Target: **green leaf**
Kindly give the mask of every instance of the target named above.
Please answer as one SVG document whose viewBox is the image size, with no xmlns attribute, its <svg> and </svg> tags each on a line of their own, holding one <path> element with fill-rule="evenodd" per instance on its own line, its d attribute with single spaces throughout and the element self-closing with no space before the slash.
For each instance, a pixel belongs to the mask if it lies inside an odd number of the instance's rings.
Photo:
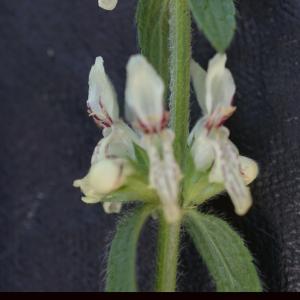
<svg viewBox="0 0 300 300">
<path fill-rule="evenodd" d="M 227 49 L 231 42 L 233 38 L 236 27 L 236 22 L 235 18 L 236 12 L 233 0 L 189 0 L 190 8 L 196 21 L 199 28 L 205 35 L 210 42 L 217 51 L 223 53 Z"/>
<path fill-rule="evenodd" d="M 241 238 L 227 223 L 220 219 L 210 215 L 201 214 L 195 211 L 189 211 L 186 216 L 185 220 L 185 224 L 189 233 L 190 234 L 199 253 L 202 257 L 207 266 L 210 273 L 215 280 L 218 292 L 260 292 L 262 289 L 260 281 L 254 265 L 252 256 Z"/>
<path fill-rule="evenodd" d="M 168 8 L 169 4 L 169 0 L 139 0 L 136 17 L 138 33 L 138 39 L 141 50 L 141 52 L 149 61 L 152 64 L 163 79 L 165 84 L 166 90 L 169 85 L 169 13 Z"/>
<path fill-rule="evenodd" d="M 119 224 L 114 238 L 111 245 L 108 261 L 106 280 L 106 292 L 137 292 L 136 267 L 136 261 L 138 241 L 142 227 L 153 210 L 153 206 L 143 206 L 135 209 L 131 214 L 126 216 Z"/>
<path fill-rule="evenodd" d="M 183 203 L 184 207 L 188 207 L 193 201 L 195 197 L 197 197 L 203 188 L 203 184 L 202 183 L 201 178 L 205 176 L 206 175 L 201 172 L 197 171 L 190 149 L 188 149 L 186 157 L 184 173 L 183 188 Z M 206 186 L 207 180 L 204 180 L 204 186 Z"/>
<path fill-rule="evenodd" d="M 194 163 L 194 160 L 189 149 L 186 158 L 185 168 L 184 175 L 185 173 L 183 184 L 183 205 L 185 208 L 200 205 L 206 201 L 223 192 L 225 189 L 223 184 L 209 182 L 209 176 L 210 170 L 204 171 L 198 171 Z"/>
<path fill-rule="evenodd" d="M 143 148 L 138 145 L 134 143 L 134 149 L 136 161 L 135 159 L 134 163 L 136 166 L 136 168 L 138 168 L 145 173 L 148 174 L 149 168 L 149 159 L 147 153 Z"/>
<path fill-rule="evenodd" d="M 101 199 L 101 202 L 118 202 L 123 203 L 137 201 L 148 202 L 155 203 L 159 201 L 156 191 L 150 187 L 148 178 L 149 168 L 149 161 L 148 156 L 145 150 L 138 145 L 134 143 L 135 160 L 128 157 L 128 161 L 130 162 L 131 166 L 134 170 L 132 175 L 128 176 L 124 185 L 120 188 Z"/>
</svg>

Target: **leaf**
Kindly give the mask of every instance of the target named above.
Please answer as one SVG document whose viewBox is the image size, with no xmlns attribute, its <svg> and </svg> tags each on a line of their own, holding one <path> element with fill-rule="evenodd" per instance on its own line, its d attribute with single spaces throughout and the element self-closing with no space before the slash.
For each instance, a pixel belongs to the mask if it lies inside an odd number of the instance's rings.
<svg viewBox="0 0 300 300">
<path fill-rule="evenodd" d="M 141 168 L 141 170 L 147 174 L 148 174 L 149 168 L 149 160 L 148 156 L 146 152 L 143 148 L 138 145 L 134 143 L 134 149 L 136 161 L 135 159 L 134 163 L 135 165 Z"/>
<path fill-rule="evenodd" d="M 202 257 L 207 266 L 210 273 L 215 280 L 218 292 L 260 292 L 262 289 L 260 281 L 254 265 L 252 256 L 241 238 L 227 223 L 220 219 L 210 215 L 201 214 L 195 211 L 191 211 L 186 214 L 185 224 L 189 233 L 190 234 L 199 253 Z"/>
<path fill-rule="evenodd" d="M 186 157 L 184 173 L 183 190 L 184 206 L 187 207 L 193 200 L 196 194 L 197 195 L 203 189 L 201 179 L 203 176 L 208 177 L 205 173 L 197 171 L 190 149 L 188 147 L 188 149 Z M 205 182 L 206 187 L 206 183 L 207 179 Z"/>
<path fill-rule="evenodd" d="M 193 14 L 195 20 L 200 30 L 204 33 L 206 37 L 217 51 L 223 53 L 229 46 L 233 38 L 236 27 L 236 22 L 235 18 L 236 12 L 233 0 L 189 0 L 190 8 Z"/>
<path fill-rule="evenodd" d="M 153 203 L 159 201 L 155 190 L 151 188 L 147 182 L 143 180 L 142 176 L 138 176 L 139 175 L 134 175 L 129 177 L 126 181 L 126 185 L 115 191 L 106 196 L 107 197 L 102 198 L 101 202 L 122 202 L 120 203 L 138 201 L 149 202 Z"/>
<path fill-rule="evenodd" d="M 138 33 L 138 39 L 142 54 L 145 56 L 154 67 L 163 79 L 166 87 L 169 87 L 169 8 L 169 0 L 139 0 L 136 17 Z"/>
<path fill-rule="evenodd" d="M 194 163 L 194 160 L 191 153 L 189 148 L 187 153 L 185 166 L 183 188 L 183 205 L 185 208 L 199 205 L 223 192 L 225 189 L 223 184 L 209 182 L 209 176 L 210 170 L 204 171 L 198 171 Z"/>
<path fill-rule="evenodd" d="M 119 224 L 114 238 L 111 245 L 108 261 L 106 280 L 106 292 L 137 292 L 136 267 L 136 261 L 138 241 L 142 227 L 153 210 L 153 206 L 143 206 L 135 209 L 131 214 L 126 216 Z"/>
<path fill-rule="evenodd" d="M 154 203 L 159 201 L 156 191 L 150 187 L 148 178 L 149 168 L 149 161 L 148 156 L 146 152 L 143 148 L 136 144 L 134 144 L 135 160 L 128 157 L 128 161 L 129 161 L 133 170 L 132 175 L 128 176 L 125 183 L 122 187 L 115 191 L 107 195 L 101 199 L 101 202 L 119 202 L 121 203 L 137 201 L 148 202 Z"/>
<path fill-rule="evenodd" d="M 141 196 L 137 193 L 133 191 L 128 187 L 126 186 L 102 198 L 101 202 L 114 202 L 125 203 L 138 201 L 147 202 L 147 200 L 139 197 Z"/>
</svg>

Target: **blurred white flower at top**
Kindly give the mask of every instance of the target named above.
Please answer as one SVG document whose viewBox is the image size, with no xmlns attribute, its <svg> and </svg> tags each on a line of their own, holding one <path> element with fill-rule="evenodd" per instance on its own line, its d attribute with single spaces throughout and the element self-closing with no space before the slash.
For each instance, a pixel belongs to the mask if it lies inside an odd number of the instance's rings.
<svg viewBox="0 0 300 300">
<path fill-rule="evenodd" d="M 99 7 L 106 10 L 113 10 L 116 6 L 118 2 L 118 0 L 98 0 Z"/>
</svg>

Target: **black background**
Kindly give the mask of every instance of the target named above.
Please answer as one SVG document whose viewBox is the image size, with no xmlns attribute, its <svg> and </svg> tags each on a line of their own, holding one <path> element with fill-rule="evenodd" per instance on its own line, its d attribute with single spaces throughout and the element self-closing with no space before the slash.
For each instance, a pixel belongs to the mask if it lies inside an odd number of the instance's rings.
<svg viewBox="0 0 300 300">
<path fill-rule="evenodd" d="M 80 193 L 72 187 L 72 181 L 86 173 L 93 148 L 100 137 L 100 133 L 86 116 L 85 107 L 88 74 L 96 56 L 103 55 L 107 69 L 122 103 L 125 78 L 125 66 L 129 56 L 138 52 L 135 32 L 134 17 L 136 0 L 121 0 L 116 10 L 108 13 L 97 8 L 97 0 L 0 0 L 0 136 L 0 291 L 102 291 L 107 247 L 118 217 L 105 215 L 99 206 L 88 206 L 80 202 Z M 300 219 L 300 141 L 299 137 L 300 85 L 300 0 L 243 0 L 238 2 L 238 32 L 228 54 L 228 64 L 234 75 L 238 88 L 236 99 L 238 111 L 227 124 L 232 131 L 232 138 L 243 154 L 258 160 L 261 170 L 259 178 L 252 186 L 255 204 L 248 216 L 243 218 L 234 217 L 231 204 L 227 197 L 216 199 L 208 209 L 228 219 L 244 236 L 256 259 L 267 291 L 300 291 Z M 184 234 L 178 290 L 185 291 L 214 291 L 214 286 L 188 238 Z M 142 235 L 139 259 L 141 263 L 139 270 L 141 287 L 145 290 L 151 289 L 155 243 L 155 225 L 151 222 Z M 204 67 L 214 52 L 195 28 L 193 35 L 194 56 Z M 199 115 L 194 104 L 192 119 L 195 123 Z"/>
</svg>

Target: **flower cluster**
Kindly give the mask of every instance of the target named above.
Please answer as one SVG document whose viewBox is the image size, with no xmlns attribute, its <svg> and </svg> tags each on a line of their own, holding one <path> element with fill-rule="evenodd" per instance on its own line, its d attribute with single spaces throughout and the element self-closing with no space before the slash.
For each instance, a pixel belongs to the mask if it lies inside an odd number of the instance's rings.
<svg viewBox="0 0 300 300">
<path fill-rule="evenodd" d="M 79 187 L 84 194 L 83 201 L 87 203 L 103 202 L 105 211 L 109 213 L 120 212 L 122 201 L 109 201 L 107 196 L 116 191 L 122 191 L 123 186 L 130 185 L 127 180 L 139 171 L 133 162 L 137 160 L 135 149 L 136 145 L 143 150 L 148 159 L 147 174 L 148 187 L 155 191 L 156 195 L 167 221 L 174 222 L 181 217 L 181 181 L 187 179 L 191 175 L 180 169 L 176 161 L 173 151 L 174 132 L 168 127 L 169 114 L 164 105 L 164 83 L 154 69 L 142 55 L 135 55 L 130 58 L 127 67 L 127 79 L 125 95 L 126 111 L 127 118 L 132 127 L 128 126 L 119 116 L 119 108 L 115 91 L 105 71 L 102 57 L 98 57 L 90 72 L 89 83 L 88 112 L 98 127 L 102 129 L 103 137 L 97 145 L 92 156 L 90 170 L 84 178 L 74 182 L 74 187 Z M 232 114 L 236 109 L 232 104 L 235 87 L 234 81 L 230 72 L 225 66 L 227 56 L 218 54 L 210 61 L 207 73 L 195 62 L 191 62 L 191 76 L 198 101 L 203 113 L 202 117 L 191 132 L 188 141 L 181 142 L 188 143 L 195 167 L 209 178 L 209 184 L 218 183 L 222 184 L 229 194 L 233 202 L 237 214 L 241 215 L 247 212 L 252 203 L 250 191 L 247 186 L 258 174 L 257 164 L 250 159 L 240 156 L 238 150 L 229 139 L 229 130 L 222 125 Z M 100 1 L 102 6 L 111 1 Z"/>
<path fill-rule="evenodd" d="M 168 120 L 168 114 L 164 107 L 164 84 L 156 72 L 142 55 L 131 56 L 127 66 L 126 105 L 126 113 L 135 131 L 127 126 L 119 116 L 119 110 L 114 89 L 105 71 L 102 57 L 97 57 L 95 65 L 91 68 L 89 83 L 89 96 L 87 104 L 89 114 L 103 131 L 104 138 L 100 140 L 94 151 L 91 162 L 91 169 L 86 177 L 73 183 L 75 187 L 80 187 L 85 196 L 82 200 L 88 203 L 98 203 L 109 194 L 124 185 L 127 177 L 134 172 L 129 159 L 135 160 L 134 143 L 145 149 L 150 160 L 149 177 L 149 183 L 151 188 L 155 189 L 161 201 L 167 219 L 172 220 L 179 217 L 179 208 L 177 202 L 181 173 L 173 155 L 172 143 L 174 138 L 173 132 L 167 128 Z M 121 207 L 120 203 L 106 202 L 103 206 L 107 212 L 118 212 Z"/>
</svg>

